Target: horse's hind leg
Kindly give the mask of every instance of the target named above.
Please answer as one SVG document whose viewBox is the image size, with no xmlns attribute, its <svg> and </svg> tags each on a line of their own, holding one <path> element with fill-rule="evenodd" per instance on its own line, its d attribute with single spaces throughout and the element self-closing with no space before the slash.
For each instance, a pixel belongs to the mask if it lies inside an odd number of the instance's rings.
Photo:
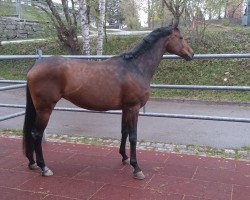
<svg viewBox="0 0 250 200">
<path fill-rule="evenodd" d="M 25 146 L 26 150 L 26 157 L 28 158 L 29 162 L 28 166 L 29 168 L 29 169 L 33 170 L 38 168 L 38 167 L 34 159 L 34 137 L 33 139 L 32 135 L 28 135 L 24 136 L 26 137 L 26 144 L 25 142 L 26 148 Z"/>
<path fill-rule="evenodd" d="M 36 161 L 37 165 L 41 168 L 43 177 L 44 176 L 49 176 L 53 175 L 53 173 L 46 165 L 43 157 L 42 144 L 42 140 L 44 131 L 48 123 L 49 118 L 52 111 L 52 109 L 48 108 L 45 109 L 37 111 L 37 113 L 35 125 L 32 131 L 32 136 L 34 140 L 34 148 L 36 156 Z"/>
<path fill-rule="evenodd" d="M 27 149 L 26 156 L 28 158 L 29 162 L 28 166 L 30 170 L 34 170 L 39 168 L 38 167 L 34 159 L 34 144 L 33 137 L 31 137 L 32 145 L 31 143 L 32 147 L 31 145 L 28 151 Z"/>
</svg>

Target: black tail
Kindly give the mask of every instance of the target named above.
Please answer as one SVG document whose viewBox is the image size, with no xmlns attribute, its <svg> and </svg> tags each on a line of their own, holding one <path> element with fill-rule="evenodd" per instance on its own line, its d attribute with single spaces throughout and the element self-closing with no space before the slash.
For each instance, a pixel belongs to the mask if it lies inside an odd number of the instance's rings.
<svg viewBox="0 0 250 200">
<path fill-rule="evenodd" d="M 27 156 L 28 152 L 30 152 L 33 147 L 33 140 L 32 135 L 31 133 L 35 123 L 36 117 L 36 111 L 33 103 L 28 85 L 27 84 L 26 91 L 26 110 L 24 123 L 23 130 L 23 150 L 26 156 Z"/>
</svg>

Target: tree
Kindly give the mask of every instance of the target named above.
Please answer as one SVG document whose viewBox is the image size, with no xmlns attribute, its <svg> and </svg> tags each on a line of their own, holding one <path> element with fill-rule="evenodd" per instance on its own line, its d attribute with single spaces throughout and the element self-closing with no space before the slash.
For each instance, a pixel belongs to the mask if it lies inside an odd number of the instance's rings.
<svg viewBox="0 0 250 200">
<path fill-rule="evenodd" d="M 242 7 L 243 3 L 243 0 L 227 0 L 227 14 L 226 12 L 227 17 L 231 18 L 235 18 L 235 13 L 236 15 L 237 11 L 240 7 L 240 5 L 242 9 L 243 5 Z M 241 10 L 240 11 L 241 13 Z"/>
<path fill-rule="evenodd" d="M 205 11 L 208 15 L 210 20 L 211 18 L 216 19 L 214 18 L 220 19 L 222 16 L 223 11 L 225 8 L 225 0 L 205 0 L 204 3 Z"/>
<path fill-rule="evenodd" d="M 200 43 L 203 41 L 208 24 L 206 22 L 205 17 L 207 14 L 206 0 L 199 0 L 195 1 L 190 1 L 186 3 L 186 7 L 185 10 L 188 10 L 184 13 L 188 14 L 188 17 L 191 21 L 192 19 L 192 25 L 190 31 L 190 39 L 191 43 Z"/>
<path fill-rule="evenodd" d="M 148 26 L 151 28 L 155 28 L 155 23 L 158 27 L 160 23 L 162 27 L 165 19 L 166 13 L 164 11 L 165 5 L 163 0 L 148 0 Z"/>
<path fill-rule="evenodd" d="M 124 17 L 125 18 L 124 22 L 127 26 L 128 28 L 132 29 L 136 29 L 140 28 L 139 16 L 137 6 L 134 0 L 122 0 L 121 3 L 122 14 Z"/>
<path fill-rule="evenodd" d="M 121 0 L 106 0 L 106 21 L 107 21 L 109 25 L 120 25 L 124 20 L 124 16 L 122 15 L 121 6 Z"/>
<path fill-rule="evenodd" d="M 79 10 L 80 18 L 82 33 L 83 49 L 83 53 L 87 55 L 90 55 L 91 48 L 90 47 L 89 27 L 89 8 L 87 4 L 86 0 L 79 0 Z"/>
<path fill-rule="evenodd" d="M 187 0 L 164 0 L 164 2 L 169 11 L 173 14 L 175 20 L 178 21 L 179 21 L 180 18 L 184 11 L 184 10 L 186 7 Z"/>
<path fill-rule="evenodd" d="M 103 38 L 104 30 L 105 14 L 105 0 L 99 0 L 99 16 L 97 26 L 98 31 L 97 46 L 97 55 L 102 55 L 103 47 Z"/>
<path fill-rule="evenodd" d="M 75 8 L 75 4 L 74 0 L 70 0 L 71 6 L 70 8 L 68 0 L 61 0 L 62 5 L 61 10 L 62 8 L 62 13 L 59 14 L 59 10 L 52 0 L 46 0 L 41 2 L 35 1 L 32 2 L 34 6 L 38 7 L 42 10 L 47 13 L 50 17 L 57 32 L 58 39 L 61 41 L 64 46 L 70 53 L 71 54 L 80 54 L 80 48 L 77 36 L 77 21 Z"/>
</svg>

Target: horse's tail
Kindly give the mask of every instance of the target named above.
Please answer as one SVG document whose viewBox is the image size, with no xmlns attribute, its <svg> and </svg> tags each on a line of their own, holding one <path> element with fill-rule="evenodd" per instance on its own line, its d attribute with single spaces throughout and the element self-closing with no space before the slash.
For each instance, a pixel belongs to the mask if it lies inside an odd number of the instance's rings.
<svg viewBox="0 0 250 200">
<path fill-rule="evenodd" d="M 27 83 L 26 90 L 26 109 L 24 122 L 23 131 L 23 151 L 25 154 L 26 155 L 28 154 L 29 150 L 33 149 L 33 146 L 32 129 L 34 126 L 36 118 L 36 111 L 31 97 L 30 90 L 28 85 Z"/>
</svg>

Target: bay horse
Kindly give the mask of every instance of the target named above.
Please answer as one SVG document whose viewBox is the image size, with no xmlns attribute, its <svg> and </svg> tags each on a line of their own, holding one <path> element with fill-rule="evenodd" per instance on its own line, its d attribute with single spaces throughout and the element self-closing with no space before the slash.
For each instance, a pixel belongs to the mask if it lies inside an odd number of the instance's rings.
<svg viewBox="0 0 250 200">
<path fill-rule="evenodd" d="M 165 52 L 175 54 L 187 60 L 192 60 L 194 54 L 192 49 L 183 38 L 177 24 L 173 24 L 155 30 L 141 40 L 142 41 L 129 51 L 103 61 L 95 61 L 76 59 L 71 59 L 58 56 L 54 56 L 46 59 L 37 60 L 28 72 L 27 76 L 26 109 L 23 131 L 23 144 L 24 152 L 29 161 L 28 165 L 31 170 L 40 167 L 43 176 L 50 176 L 54 174 L 46 165 L 43 157 L 42 146 L 42 141 L 43 133 L 48 123 L 52 111 L 59 100 L 63 98 L 82 108 L 99 111 L 116 110 L 122 110 L 121 141 L 119 152 L 121 154 L 123 163 L 130 163 L 134 169 L 133 176 L 137 179 L 144 179 L 145 177 L 140 168 L 137 162 L 136 154 L 137 134 L 137 125 L 139 109 L 145 105 L 149 97 L 150 87 L 150 81 Z M 130 144 L 130 160 L 127 155 L 125 149 L 126 142 L 128 135 Z M 36 156 L 36 162 L 34 159 L 34 152 Z"/>
</svg>

